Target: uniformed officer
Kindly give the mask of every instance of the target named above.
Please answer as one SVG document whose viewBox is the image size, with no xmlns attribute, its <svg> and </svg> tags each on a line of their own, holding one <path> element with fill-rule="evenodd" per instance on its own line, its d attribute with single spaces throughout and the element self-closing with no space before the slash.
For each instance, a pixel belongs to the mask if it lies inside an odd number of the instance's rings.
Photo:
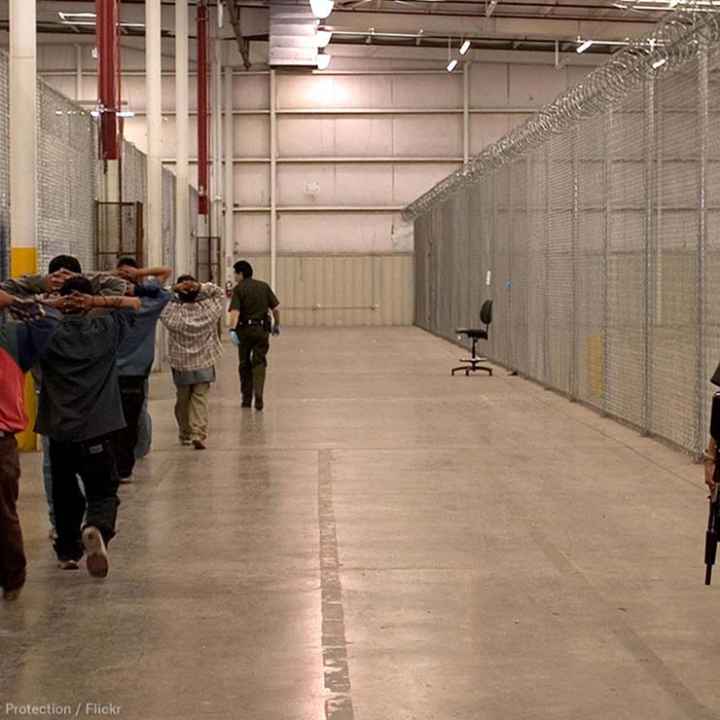
<svg viewBox="0 0 720 720">
<path fill-rule="evenodd" d="M 239 368 L 242 398 L 242 407 L 251 407 L 254 396 L 256 410 L 261 411 L 264 406 L 263 394 L 265 382 L 270 331 L 275 336 L 279 335 L 280 327 L 279 302 L 273 291 L 267 283 L 253 279 L 253 268 L 247 261 L 239 261 L 234 266 L 237 283 L 233 292 L 228 319 L 228 325 L 231 339 L 239 348 Z"/>
</svg>

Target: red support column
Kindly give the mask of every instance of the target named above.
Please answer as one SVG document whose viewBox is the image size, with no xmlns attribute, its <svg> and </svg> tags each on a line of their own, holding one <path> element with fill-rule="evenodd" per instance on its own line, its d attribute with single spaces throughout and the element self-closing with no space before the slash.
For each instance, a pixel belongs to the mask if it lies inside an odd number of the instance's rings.
<svg viewBox="0 0 720 720">
<path fill-rule="evenodd" d="M 120 85 L 118 81 L 120 70 L 118 27 L 119 23 L 117 0 L 96 0 L 96 27 L 99 69 L 98 76 L 98 100 L 101 113 L 101 160 L 118 160 L 119 154 L 118 113 L 120 109 Z"/>
<path fill-rule="evenodd" d="M 198 173 L 199 195 L 199 215 L 209 215 L 209 170 L 208 95 L 209 82 L 208 71 L 208 12 L 206 0 L 201 0 L 197 7 L 197 24 L 198 56 L 197 60 L 198 74 L 198 154 L 199 164 Z"/>
</svg>

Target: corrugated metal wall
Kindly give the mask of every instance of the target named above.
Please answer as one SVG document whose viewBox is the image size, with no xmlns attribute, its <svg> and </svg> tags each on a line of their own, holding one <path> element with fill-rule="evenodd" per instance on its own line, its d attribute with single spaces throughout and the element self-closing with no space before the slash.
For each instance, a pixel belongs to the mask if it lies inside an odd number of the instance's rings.
<svg viewBox="0 0 720 720">
<path fill-rule="evenodd" d="M 414 262 L 412 253 L 367 256 L 349 255 L 282 255 L 278 257 L 276 293 L 281 303 L 283 324 L 301 326 L 346 326 L 411 325 L 413 321 Z M 245 257 L 253 265 L 257 279 L 269 281 L 270 271 L 270 258 L 266 254 Z"/>
</svg>

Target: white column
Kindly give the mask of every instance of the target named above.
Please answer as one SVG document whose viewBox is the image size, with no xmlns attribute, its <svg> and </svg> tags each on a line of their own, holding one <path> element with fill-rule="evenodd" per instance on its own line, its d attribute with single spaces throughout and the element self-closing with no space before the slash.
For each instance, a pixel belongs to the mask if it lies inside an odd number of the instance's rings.
<svg viewBox="0 0 720 720">
<path fill-rule="evenodd" d="M 147 224 L 146 261 L 148 265 L 161 265 L 163 259 L 162 236 L 162 125 L 161 80 L 162 61 L 161 54 L 162 45 L 161 34 L 162 23 L 161 8 L 161 0 L 146 0 L 146 86 L 148 151 L 147 172 Z"/>
<path fill-rule="evenodd" d="M 189 140 L 190 136 L 189 113 L 189 32 L 188 0 L 176 0 L 176 175 L 177 179 L 176 194 L 176 219 L 175 262 L 177 275 L 191 273 L 191 253 L 189 189 Z"/>
<path fill-rule="evenodd" d="M 235 201 L 234 174 L 234 132 L 233 71 L 231 67 L 225 67 L 225 104 L 224 141 L 225 163 L 224 186 L 225 216 L 225 229 L 224 236 L 225 260 L 226 274 L 232 265 L 235 252 L 234 245 L 234 207 Z M 227 277 L 233 277 L 229 273 Z"/>
<path fill-rule="evenodd" d="M 464 66 L 463 79 L 463 143 L 464 163 L 468 163 L 470 155 L 470 116 L 469 109 L 470 103 L 470 81 L 471 63 L 467 62 Z"/>
<path fill-rule="evenodd" d="M 276 71 L 271 68 L 270 73 L 270 206 L 270 251 L 271 285 L 275 290 L 277 286 L 277 169 L 277 94 Z"/>
<path fill-rule="evenodd" d="M 76 55 L 76 67 L 75 90 L 75 100 L 79 102 L 83 99 L 82 95 L 83 91 L 83 56 L 82 51 L 83 49 L 81 45 L 75 45 Z"/>
<path fill-rule="evenodd" d="M 10 73 L 9 96 L 10 112 L 9 131 L 11 206 L 10 210 L 11 244 L 11 269 L 14 276 L 37 271 L 36 232 L 36 130 L 37 126 L 36 107 L 37 76 L 36 45 L 36 3 L 25 0 L 11 0 L 9 9 L 10 41 Z"/>
</svg>

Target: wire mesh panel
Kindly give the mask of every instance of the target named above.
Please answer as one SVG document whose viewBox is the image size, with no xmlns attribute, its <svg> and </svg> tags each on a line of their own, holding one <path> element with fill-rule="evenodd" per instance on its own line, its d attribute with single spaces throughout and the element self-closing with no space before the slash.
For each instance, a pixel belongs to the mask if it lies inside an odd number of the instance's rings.
<svg viewBox="0 0 720 720">
<path fill-rule="evenodd" d="M 577 398 L 604 410 L 605 381 L 606 301 L 607 274 L 606 255 L 608 224 L 608 198 L 609 164 L 607 159 L 608 115 L 602 115 L 582 123 L 578 128 L 576 156 L 577 188 L 577 240 L 575 248 L 575 371 Z"/>
<path fill-rule="evenodd" d="M 167 169 L 163 167 L 162 178 L 162 230 L 163 264 L 175 270 L 175 226 L 176 218 L 175 207 L 177 180 L 175 175 Z"/>
<path fill-rule="evenodd" d="M 574 157 L 574 133 L 566 135 L 559 135 L 551 139 L 548 146 L 549 184 L 547 189 L 549 196 L 548 219 L 547 277 L 548 285 L 548 384 L 566 393 L 571 392 L 571 359 L 573 330 L 571 323 L 574 275 L 573 256 L 573 215 L 575 162 Z"/>
<path fill-rule="evenodd" d="M 618 54 L 574 88 L 409 206 L 404 216 L 416 218 L 418 324 L 452 338 L 454 325 L 472 318 L 485 296 L 496 302 L 487 353 L 493 360 L 658 436 L 696 452 L 702 449 L 707 430 L 711 375 L 720 358 L 720 221 L 720 16 L 676 13 L 651 35 Z"/>
<path fill-rule="evenodd" d="M 84 269 L 91 270 L 95 266 L 94 243 L 95 229 L 96 151 L 97 147 L 95 123 L 89 114 L 40 80 L 38 87 L 37 182 L 37 234 L 38 262 L 41 269 L 46 267 L 53 256 L 63 253 L 77 256 Z"/>
</svg>

